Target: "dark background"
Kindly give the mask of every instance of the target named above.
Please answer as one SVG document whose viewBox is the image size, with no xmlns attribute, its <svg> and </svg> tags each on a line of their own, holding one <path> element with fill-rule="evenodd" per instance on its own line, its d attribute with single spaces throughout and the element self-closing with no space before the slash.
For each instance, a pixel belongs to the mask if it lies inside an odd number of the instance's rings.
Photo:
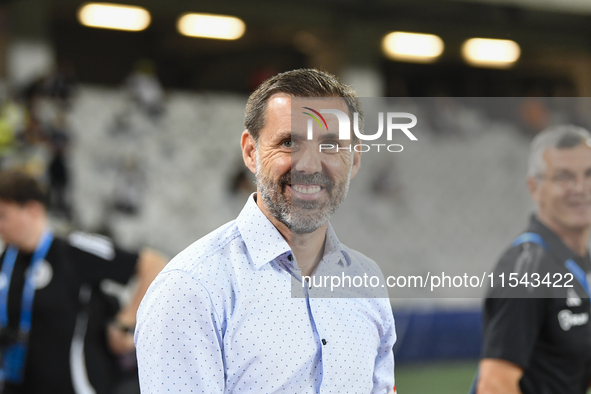
<svg viewBox="0 0 591 394">
<path fill-rule="evenodd" d="M 591 88 L 586 76 L 591 63 L 591 10 L 577 10 L 567 1 L 555 1 L 554 8 L 532 9 L 527 1 L 485 2 L 441 0 L 372 0 L 270 1 L 266 0 L 238 1 L 135 0 L 122 3 L 142 6 L 151 12 L 153 22 L 143 32 L 126 32 L 88 28 L 79 24 L 75 14 L 83 2 L 75 0 L 16 0 L 3 3 L 1 27 L 5 43 L 15 38 L 29 37 L 46 40 L 54 50 L 57 64 L 69 64 L 73 66 L 81 83 L 119 85 L 139 58 L 149 58 L 155 63 L 159 76 L 165 88 L 249 92 L 265 76 L 290 69 L 310 66 L 337 73 L 348 67 L 369 67 L 379 72 L 385 83 L 384 94 L 392 96 L 570 96 L 589 95 Z M 432 64 L 417 64 L 389 61 L 380 51 L 380 39 L 387 33 L 396 30 L 438 34 L 446 44 L 442 58 Z M 176 20 L 183 12 L 205 12 L 238 16 L 248 25 L 245 35 L 235 42 L 184 37 L 176 31 Z M 517 64 L 509 70 L 476 68 L 465 65 L 459 53 L 463 41 L 472 37 L 512 39 L 519 43 L 523 54 Z"/>
</svg>

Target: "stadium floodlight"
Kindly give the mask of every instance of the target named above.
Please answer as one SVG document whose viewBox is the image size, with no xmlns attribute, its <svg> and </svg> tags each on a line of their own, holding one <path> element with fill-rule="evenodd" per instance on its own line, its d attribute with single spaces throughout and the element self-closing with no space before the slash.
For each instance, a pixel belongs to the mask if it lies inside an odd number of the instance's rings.
<svg viewBox="0 0 591 394">
<path fill-rule="evenodd" d="M 239 38 L 244 34 L 246 26 L 244 22 L 240 19 L 232 16 L 208 14 L 187 13 L 180 16 L 177 22 L 177 28 L 180 33 L 186 36 L 194 37 L 229 40 L 235 40 Z"/>
<path fill-rule="evenodd" d="M 382 50 L 389 59 L 410 62 L 429 63 L 434 61 L 442 54 L 444 47 L 443 39 L 436 35 L 405 32 L 392 32 L 384 36 L 382 43 Z"/>
<path fill-rule="evenodd" d="M 131 31 L 141 31 L 147 28 L 151 21 L 150 13 L 145 9 L 141 7 L 109 3 L 87 3 L 82 5 L 78 11 L 78 19 L 81 24 L 85 26 L 97 28 Z"/>
<path fill-rule="evenodd" d="M 462 49 L 462 54 L 464 59 L 468 64 L 479 67 L 507 68 L 511 66 L 519 59 L 521 52 L 519 45 L 515 41 L 498 39 L 473 38 L 464 42 Z"/>
</svg>

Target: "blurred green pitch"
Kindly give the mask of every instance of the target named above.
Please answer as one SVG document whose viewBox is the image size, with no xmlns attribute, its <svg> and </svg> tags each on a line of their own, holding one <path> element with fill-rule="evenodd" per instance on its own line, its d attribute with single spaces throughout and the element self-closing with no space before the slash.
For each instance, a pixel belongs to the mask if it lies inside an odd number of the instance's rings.
<svg viewBox="0 0 591 394">
<path fill-rule="evenodd" d="M 467 394 L 471 386 L 474 375 L 478 365 L 477 361 L 466 361 L 464 362 L 447 362 L 398 366 L 396 368 L 396 386 L 398 394 Z M 591 388 L 586 393 L 591 394 Z"/>
<path fill-rule="evenodd" d="M 454 361 L 452 362 L 446 362 L 423 364 L 396 366 L 396 389 L 399 394 L 425 394 L 429 393 L 438 394 L 467 394 L 472 383 L 477 366 L 477 361 L 472 361 L 458 362 Z"/>
</svg>

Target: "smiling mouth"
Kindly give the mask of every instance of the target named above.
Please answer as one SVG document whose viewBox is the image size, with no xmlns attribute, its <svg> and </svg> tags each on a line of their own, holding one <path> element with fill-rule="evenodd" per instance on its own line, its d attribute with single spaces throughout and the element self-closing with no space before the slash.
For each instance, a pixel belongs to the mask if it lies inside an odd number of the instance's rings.
<svg viewBox="0 0 591 394">
<path fill-rule="evenodd" d="M 324 188 L 318 185 L 313 185 L 293 184 L 288 185 L 294 190 L 302 194 L 314 194 L 319 192 Z"/>
</svg>

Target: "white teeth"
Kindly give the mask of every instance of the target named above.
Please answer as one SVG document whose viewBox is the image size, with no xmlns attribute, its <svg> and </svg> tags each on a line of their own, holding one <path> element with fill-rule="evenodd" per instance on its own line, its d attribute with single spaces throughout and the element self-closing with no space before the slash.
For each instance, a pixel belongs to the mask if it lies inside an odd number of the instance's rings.
<svg viewBox="0 0 591 394">
<path fill-rule="evenodd" d="M 313 194 L 319 192 L 321 189 L 321 187 L 319 186 L 305 187 L 298 185 L 292 185 L 292 188 L 298 192 L 302 193 L 303 194 Z"/>
</svg>

